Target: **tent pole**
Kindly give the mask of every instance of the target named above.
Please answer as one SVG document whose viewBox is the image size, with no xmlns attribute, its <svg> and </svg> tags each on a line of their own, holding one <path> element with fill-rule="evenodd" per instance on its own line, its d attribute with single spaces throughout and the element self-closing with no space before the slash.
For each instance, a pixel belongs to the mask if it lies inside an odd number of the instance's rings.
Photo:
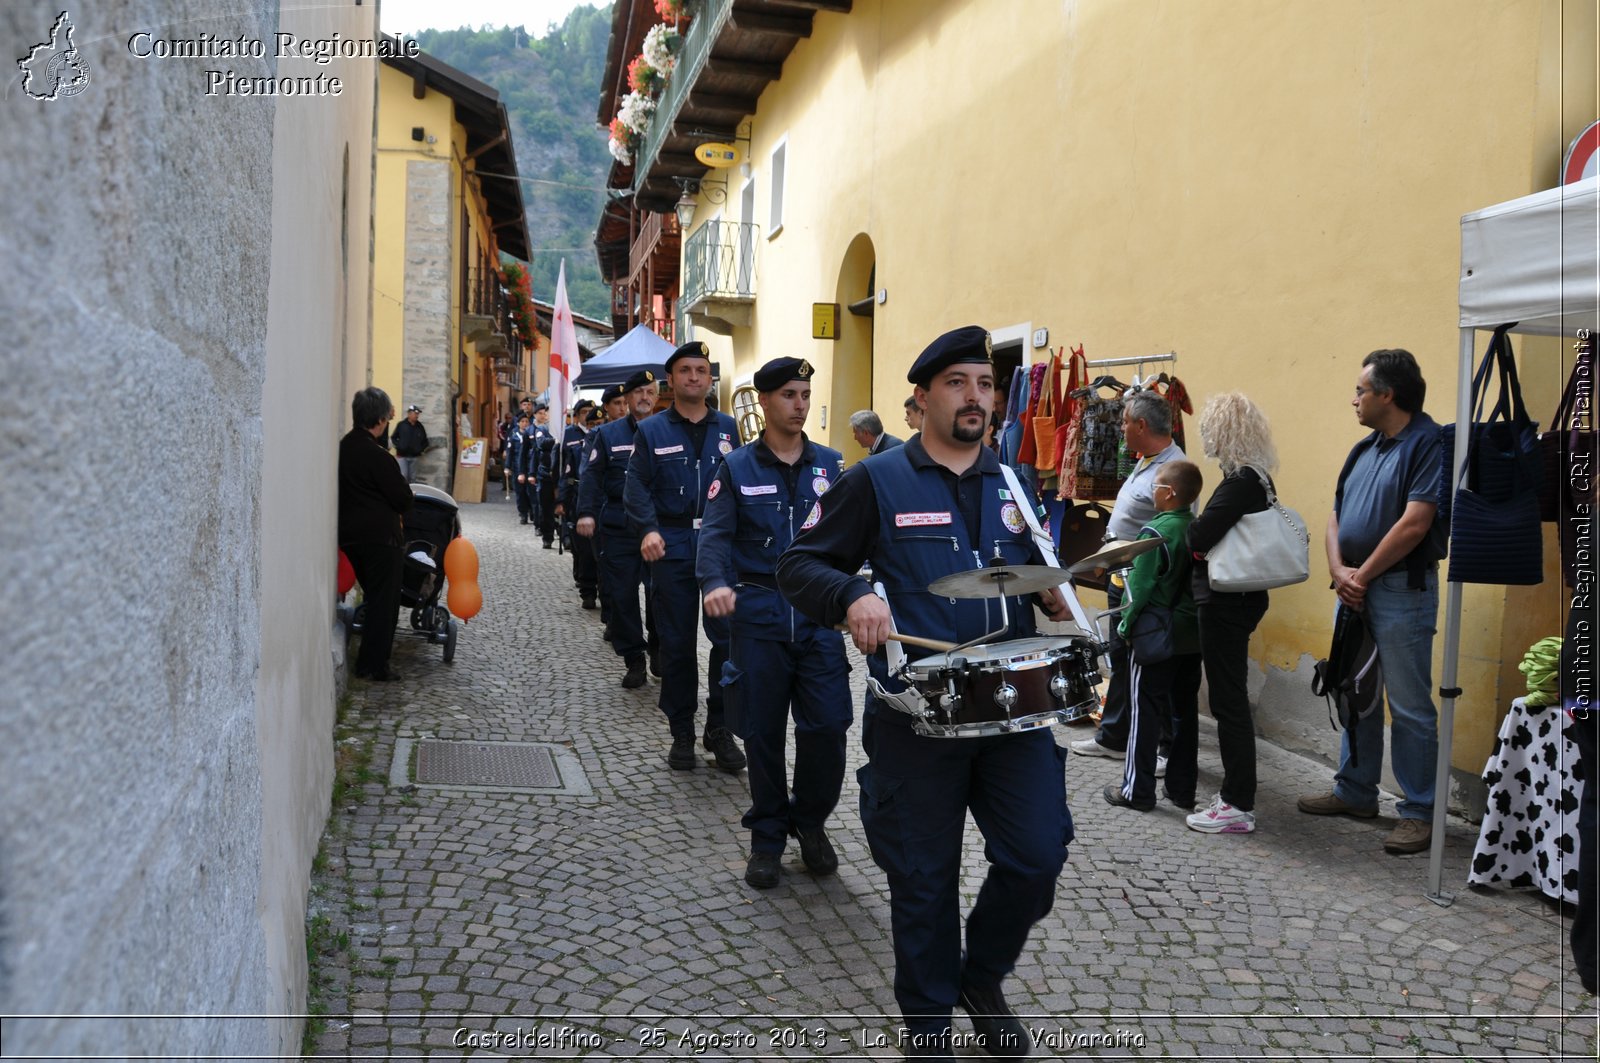
<svg viewBox="0 0 1600 1063">
<path fill-rule="evenodd" d="M 1450 906 L 1455 895 L 1441 890 L 1446 819 L 1449 801 L 1455 705 L 1457 699 L 1454 693 L 1458 676 L 1462 589 L 1460 582 L 1447 582 L 1443 655 L 1441 671 L 1438 742 L 1427 898 L 1440 906 Z M 1471 327 L 1460 329 L 1460 352 L 1458 362 L 1458 392 L 1454 449 L 1451 464 L 1453 472 L 1448 488 L 1452 494 L 1460 480 L 1471 435 L 1472 391 L 1475 333 Z"/>
</svg>

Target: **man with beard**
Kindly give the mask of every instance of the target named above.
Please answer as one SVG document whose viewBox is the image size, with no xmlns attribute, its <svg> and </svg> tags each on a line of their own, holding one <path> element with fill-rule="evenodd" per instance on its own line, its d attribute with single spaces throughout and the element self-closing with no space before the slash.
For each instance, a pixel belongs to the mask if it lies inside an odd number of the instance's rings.
<svg viewBox="0 0 1600 1063">
<path fill-rule="evenodd" d="M 869 681 L 861 738 L 869 760 L 858 772 L 862 821 L 875 861 L 888 875 L 896 965 L 895 992 L 911 1037 L 908 1055 L 950 1059 L 952 1009 L 958 1002 L 970 1015 L 981 1044 L 991 1055 L 1026 1056 L 1030 1037 L 1005 1000 L 1000 984 L 1013 969 L 1033 925 L 1048 912 L 1073 831 L 1065 798 L 1064 753 L 1048 728 L 954 739 L 919 734 L 897 703 L 907 687 L 891 670 L 884 650 L 892 631 L 964 644 L 1000 627 L 1001 603 L 992 598 L 956 600 L 930 594 L 927 586 L 942 576 L 985 567 L 992 557 L 1007 565 L 1039 563 L 1043 558 L 1021 506 L 1038 506 L 1025 487 L 1005 476 L 995 455 L 981 444 L 995 400 L 990 335 L 978 326 L 965 326 L 936 338 L 907 372 L 924 415 L 922 431 L 902 446 L 868 457 L 846 472 L 829 492 L 816 526 L 800 535 L 778 563 L 778 588 L 791 603 L 824 627 L 847 623 L 853 642 L 868 657 Z M 960 934 L 960 864 L 968 810 L 983 834 L 989 871 L 966 924 L 965 951 Z M 1008 640 L 1035 633 L 1031 598 L 1010 599 Z M 1050 619 L 1065 619 L 1069 606 L 1055 588 L 1036 597 Z M 857 572 L 866 560 L 885 589 L 886 601 Z"/>
<path fill-rule="evenodd" d="M 678 347 L 665 363 L 674 396 L 671 407 L 641 424 L 630 460 L 624 496 L 630 530 L 640 536 L 640 556 L 651 565 L 650 596 L 660 633 L 662 682 L 659 704 L 668 721 L 672 738 L 667 764 L 674 770 L 691 770 L 698 764 L 694 751 L 698 670 L 697 621 L 701 621 L 701 599 L 695 577 L 695 552 L 707 491 L 725 456 L 732 451 L 738 436 L 733 418 L 709 408 L 706 400 L 712 386 L 710 352 L 704 343 L 694 341 Z M 711 646 L 708 674 L 707 719 L 702 741 L 723 771 L 736 772 L 746 767 L 746 757 L 724 722 L 721 677 L 728 650 L 728 619 L 706 616 L 702 623 Z"/>
</svg>

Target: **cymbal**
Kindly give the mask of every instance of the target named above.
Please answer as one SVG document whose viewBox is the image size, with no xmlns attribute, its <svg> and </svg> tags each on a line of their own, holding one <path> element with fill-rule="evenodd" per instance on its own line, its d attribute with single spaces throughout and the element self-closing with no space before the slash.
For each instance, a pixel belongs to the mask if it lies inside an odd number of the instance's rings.
<svg viewBox="0 0 1600 1063">
<path fill-rule="evenodd" d="M 930 594 L 957 599 L 977 599 L 1028 594 L 1059 586 L 1066 581 L 1067 573 L 1060 569 L 1042 565 L 1011 565 L 988 567 L 953 573 L 933 581 L 927 588 Z"/>
<path fill-rule="evenodd" d="M 1067 566 L 1066 572 L 1073 575 L 1104 569 L 1119 569 L 1128 567 L 1135 558 L 1162 545 L 1163 540 L 1155 537 L 1131 541 L 1115 541 L 1105 545 L 1102 549 Z"/>
</svg>

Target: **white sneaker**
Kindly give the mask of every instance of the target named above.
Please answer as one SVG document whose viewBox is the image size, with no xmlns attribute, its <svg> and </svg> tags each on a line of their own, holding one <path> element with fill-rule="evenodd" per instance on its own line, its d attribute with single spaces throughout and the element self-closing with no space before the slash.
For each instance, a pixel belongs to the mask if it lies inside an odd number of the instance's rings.
<svg viewBox="0 0 1600 1063">
<path fill-rule="evenodd" d="M 1111 749 L 1103 745 L 1095 738 L 1091 738 L 1070 742 L 1070 748 L 1073 753 L 1086 756 L 1111 758 L 1116 759 L 1125 759 L 1125 752 Z"/>
<path fill-rule="evenodd" d="M 1160 779 L 1165 777 L 1167 773 L 1168 762 L 1168 758 L 1163 756 L 1157 756 L 1154 777 Z"/>
<path fill-rule="evenodd" d="M 1218 795 L 1214 796 L 1207 808 L 1186 817 L 1186 823 L 1190 829 L 1204 833 L 1247 833 L 1255 830 L 1255 817 L 1253 812 L 1239 810 L 1228 804 Z"/>
</svg>

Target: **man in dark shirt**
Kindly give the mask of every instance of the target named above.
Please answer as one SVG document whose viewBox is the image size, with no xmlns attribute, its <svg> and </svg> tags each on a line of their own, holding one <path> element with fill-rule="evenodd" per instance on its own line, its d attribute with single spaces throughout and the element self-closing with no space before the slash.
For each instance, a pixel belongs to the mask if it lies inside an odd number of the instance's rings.
<svg viewBox="0 0 1600 1063">
<path fill-rule="evenodd" d="M 404 547 L 402 517 L 412 507 L 413 495 L 395 459 L 377 440 L 386 431 L 395 411 L 386 393 L 374 386 L 356 393 L 352 401 L 353 429 L 340 440 L 338 475 L 338 542 L 354 569 L 363 592 L 364 612 L 361 647 L 355 666 L 355 675 L 376 681 L 393 681 L 400 677 L 388 666 L 398 614 Z"/>
<path fill-rule="evenodd" d="M 407 417 L 393 429 L 391 440 L 401 470 L 407 483 L 415 483 L 415 467 L 417 459 L 428 449 L 429 441 L 425 428 L 420 422 L 420 407 L 414 404 L 407 406 Z"/>
<path fill-rule="evenodd" d="M 1363 361 L 1352 401 L 1359 423 L 1373 431 L 1350 452 L 1324 539 L 1329 567 L 1341 605 L 1361 612 L 1378 648 L 1391 722 L 1391 765 L 1403 796 L 1396 809 L 1401 820 L 1384 841 L 1385 851 L 1398 854 L 1418 852 L 1430 847 L 1438 744 L 1436 707 L 1432 699 L 1431 662 L 1438 607 L 1437 562 L 1443 555 L 1444 530 L 1436 519 L 1441 460 L 1440 428 L 1422 409 L 1426 385 L 1414 357 L 1403 349 L 1374 350 Z M 1355 749 L 1344 732 L 1339 769 L 1332 793 L 1301 798 L 1297 805 L 1304 814 L 1376 817 L 1384 746 L 1381 726 L 1360 727 Z"/>
<path fill-rule="evenodd" d="M 1017 499 L 994 454 L 982 445 L 995 395 L 988 332 L 971 325 L 940 336 L 919 356 L 907 376 L 925 413 L 922 432 L 902 446 L 867 458 L 846 472 L 820 503 L 820 518 L 779 559 L 778 588 L 795 607 L 825 627 L 845 622 L 871 673 L 861 736 L 869 761 L 858 773 L 862 820 L 874 859 L 888 876 L 896 963 L 895 992 L 912 1039 L 908 1054 L 949 1059 L 951 1010 L 959 1001 L 991 1055 L 1026 1056 L 1030 1039 L 1000 990 L 1036 921 L 1049 911 L 1073 829 L 1065 798 L 1064 757 L 1047 728 L 956 739 L 918 734 L 909 715 L 883 700 L 906 689 L 882 651 L 893 631 L 960 643 L 983 637 L 1000 623 L 1000 603 L 993 599 L 951 601 L 926 590 L 934 578 L 980 568 L 994 556 L 1007 564 L 1036 563 L 1043 558 L 1020 507 L 1038 505 L 1026 491 Z M 965 822 L 969 809 L 985 838 L 989 872 L 966 924 L 965 957 L 960 932 L 960 868 Z M 1011 598 L 1009 638 L 1035 631 L 1030 599 Z M 1037 596 L 1051 619 L 1065 619 L 1069 606 L 1054 588 Z M 865 560 L 885 589 L 887 602 L 857 572 Z"/>
<path fill-rule="evenodd" d="M 729 632 L 726 618 L 702 616 L 700 595 L 695 576 L 695 553 L 706 494 L 724 456 L 733 450 L 739 436 L 731 416 L 709 409 L 706 400 L 712 385 L 710 354 L 704 343 L 692 342 L 678 347 L 665 363 L 673 389 L 673 406 L 640 423 L 630 458 L 623 498 L 630 529 L 639 536 L 641 558 L 651 566 L 650 597 L 660 635 L 662 682 L 659 704 L 668 721 L 672 742 L 667 759 L 672 770 L 691 770 L 695 767 L 694 734 L 698 671 L 697 620 L 710 642 L 706 723 L 701 741 L 723 771 L 736 772 L 746 767 L 746 756 L 723 721 L 722 666 L 727 659 Z"/>
<path fill-rule="evenodd" d="M 729 453 L 708 490 L 695 567 L 708 617 L 731 617 L 731 648 L 722 679 L 727 725 L 746 742 L 752 803 L 742 822 L 751 832 L 751 852 L 744 880 L 759 889 L 778 885 L 783 850 L 790 835 L 799 839 L 802 861 L 814 875 L 832 874 L 839 861 L 823 827 L 841 795 L 851 710 L 847 665 L 841 635 L 798 614 L 778 592 L 774 575 L 777 559 L 797 534 L 818 520 L 820 500 L 843 469 L 841 453 L 811 441 L 803 431 L 811 403 L 811 364 L 795 357 L 769 360 L 752 376 L 766 424 L 760 438 Z M 795 722 L 795 763 L 792 791 L 786 778 L 785 749 L 791 713 Z"/>
</svg>

